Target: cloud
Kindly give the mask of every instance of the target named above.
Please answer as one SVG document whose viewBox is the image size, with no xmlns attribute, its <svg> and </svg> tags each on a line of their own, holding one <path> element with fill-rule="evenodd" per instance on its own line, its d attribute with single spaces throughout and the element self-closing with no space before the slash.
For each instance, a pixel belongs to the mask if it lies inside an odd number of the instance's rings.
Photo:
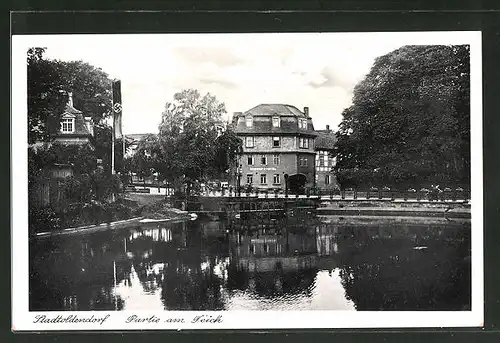
<svg viewBox="0 0 500 343">
<path fill-rule="evenodd" d="M 318 76 L 314 79 L 308 82 L 308 85 L 314 88 L 333 87 L 339 87 L 343 89 L 352 89 L 358 80 L 354 76 L 349 74 L 331 66 L 324 66 L 320 71 Z"/>
<path fill-rule="evenodd" d="M 225 67 L 232 66 L 244 63 L 244 59 L 233 53 L 231 49 L 224 47 L 200 47 L 185 46 L 181 47 L 177 47 L 172 50 L 175 57 L 187 63 L 201 63 L 210 62 L 220 67 Z"/>
<path fill-rule="evenodd" d="M 124 129 L 127 133 L 156 132 L 166 102 L 171 100 L 175 93 L 188 88 L 198 89 L 202 94 L 209 92 L 225 103 L 228 112 L 245 111 L 261 103 L 288 103 L 301 108 L 308 105 L 316 127 L 321 128 L 327 124 L 334 128 L 340 121 L 342 110 L 351 104 L 353 87 L 369 72 L 375 58 L 406 44 L 443 43 L 444 38 L 434 39 L 435 33 L 360 33 L 354 34 L 340 33 L 276 34 L 230 34 L 104 35 L 63 35 L 33 36 L 30 46 L 48 46 L 47 53 L 49 57 L 65 60 L 83 60 L 101 68 L 114 77 L 122 79 L 122 87 L 124 107 Z"/>
<path fill-rule="evenodd" d="M 206 76 L 204 77 L 200 77 L 198 81 L 203 84 L 214 84 L 219 85 L 225 88 L 228 88 L 233 89 L 238 87 L 238 84 L 234 82 L 229 80 L 215 77 Z"/>
</svg>

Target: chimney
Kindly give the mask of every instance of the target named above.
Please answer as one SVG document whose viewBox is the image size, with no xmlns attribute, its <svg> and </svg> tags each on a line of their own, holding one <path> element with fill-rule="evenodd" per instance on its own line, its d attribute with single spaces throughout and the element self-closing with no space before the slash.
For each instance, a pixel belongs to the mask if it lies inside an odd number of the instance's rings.
<svg viewBox="0 0 500 343">
<path fill-rule="evenodd" d="M 304 111 L 303 111 L 307 118 L 308 116 L 309 118 L 309 107 L 304 107 Z"/>
<path fill-rule="evenodd" d="M 242 112 L 233 112 L 232 118 L 232 122 L 233 124 L 237 124 L 238 121 L 242 114 Z"/>
<path fill-rule="evenodd" d="M 94 135 L 94 124 L 92 118 L 93 117 L 86 117 L 84 118 L 85 124 L 89 132 L 93 137 Z"/>
<path fill-rule="evenodd" d="M 326 130 L 329 131 L 330 131 L 330 126 L 328 125 L 326 125 Z"/>
<path fill-rule="evenodd" d="M 71 107 L 73 107 L 73 97 L 72 92 L 68 92 L 67 95 L 68 93 L 68 105 Z"/>
</svg>

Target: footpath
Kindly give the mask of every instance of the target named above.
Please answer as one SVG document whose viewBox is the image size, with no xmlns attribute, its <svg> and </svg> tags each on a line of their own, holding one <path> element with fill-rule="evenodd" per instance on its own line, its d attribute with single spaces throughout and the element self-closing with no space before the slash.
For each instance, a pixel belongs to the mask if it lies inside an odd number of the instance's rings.
<svg viewBox="0 0 500 343">
<path fill-rule="evenodd" d="M 457 218 L 471 218 L 471 211 L 469 206 L 457 206 L 454 204 L 449 204 L 449 206 L 431 206 L 426 204 L 420 206 L 416 205 L 412 206 L 399 206 L 395 205 L 390 207 L 370 206 L 371 207 L 359 206 L 342 206 L 328 205 L 325 207 L 320 207 L 316 210 L 318 215 L 354 216 L 358 215 L 369 216 L 394 216 L 417 217 L 434 217 Z"/>
</svg>

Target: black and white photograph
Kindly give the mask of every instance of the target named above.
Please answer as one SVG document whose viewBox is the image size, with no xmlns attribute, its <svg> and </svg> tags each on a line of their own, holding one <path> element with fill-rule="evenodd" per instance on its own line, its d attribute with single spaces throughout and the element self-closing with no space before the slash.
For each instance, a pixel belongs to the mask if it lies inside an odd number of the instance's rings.
<svg viewBox="0 0 500 343">
<path fill-rule="evenodd" d="M 18 330 L 62 330 L 429 327 L 483 326 L 482 120 L 481 32 L 449 32 L 152 34 L 79 34 L 12 36 L 13 253 L 13 326 Z"/>
</svg>

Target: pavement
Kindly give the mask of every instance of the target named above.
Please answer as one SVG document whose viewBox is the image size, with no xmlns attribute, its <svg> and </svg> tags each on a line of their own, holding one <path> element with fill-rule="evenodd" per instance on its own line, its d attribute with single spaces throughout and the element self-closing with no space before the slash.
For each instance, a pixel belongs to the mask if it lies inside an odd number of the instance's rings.
<svg viewBox="0 0 500 343">
<path fill-rule="evenodd" d="M 338 207 L 328 206 L 316 209 L 319 215 L 351 215 L 386 216 L 434 216 L 453 218 L 471 218 L 471 209 L 463 207 L 413 207 L 356 207 L 352 206 L 344 207 Z"/>
</svg>

